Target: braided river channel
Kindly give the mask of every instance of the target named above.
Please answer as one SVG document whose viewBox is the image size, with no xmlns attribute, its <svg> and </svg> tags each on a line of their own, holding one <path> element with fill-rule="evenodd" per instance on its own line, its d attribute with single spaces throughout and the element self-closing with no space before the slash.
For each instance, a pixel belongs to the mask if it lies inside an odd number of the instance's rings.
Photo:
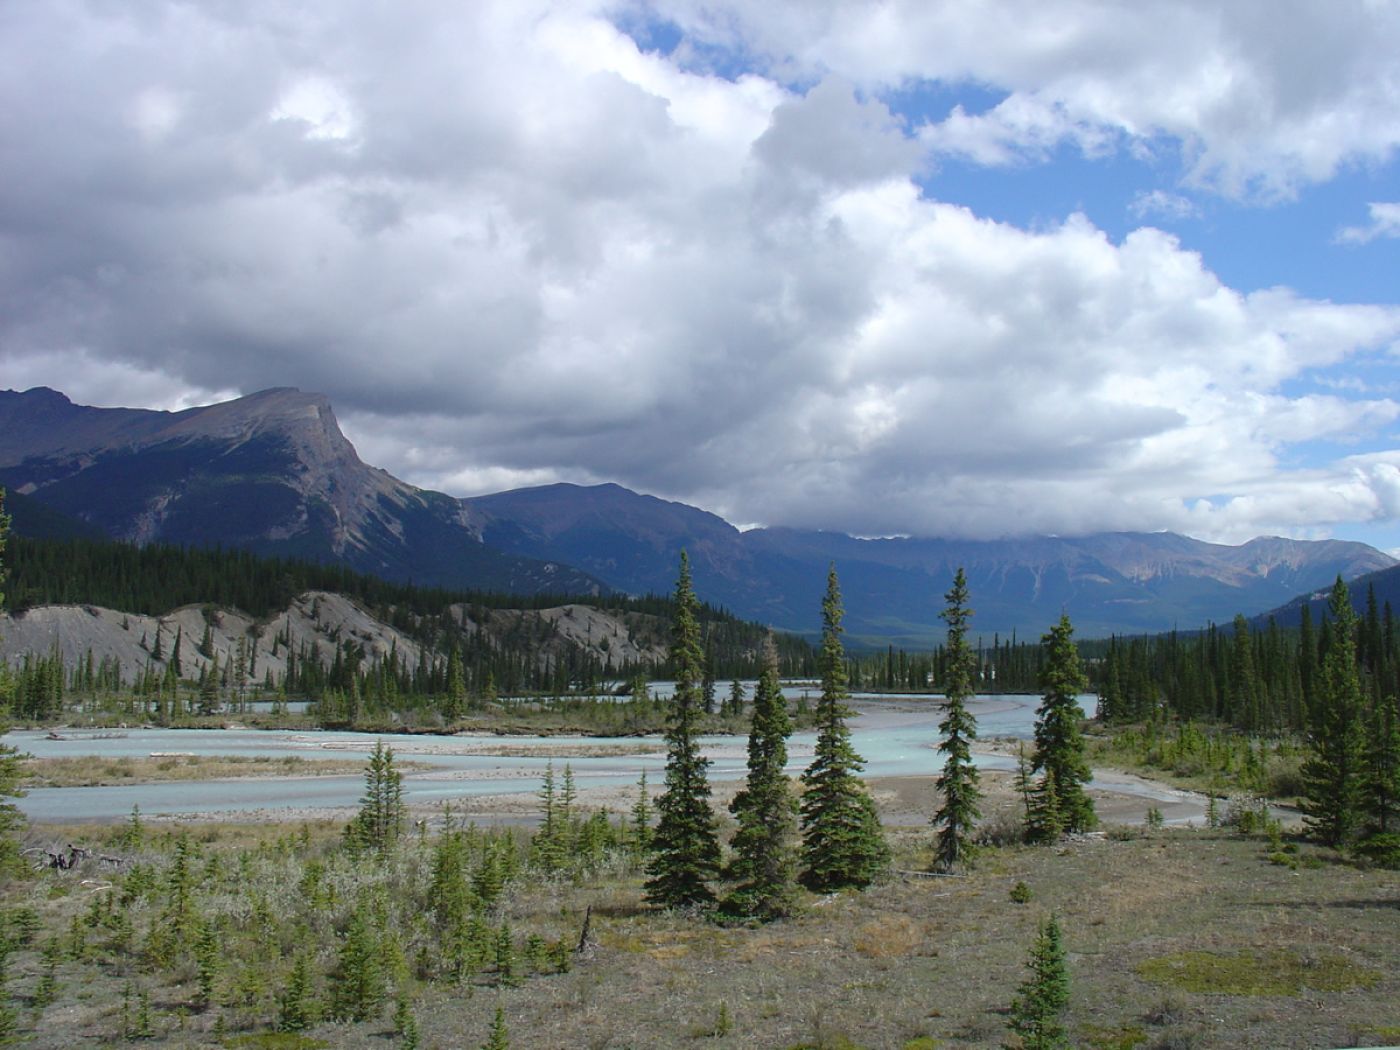
<svg viewBox="0 0 1400 1050">
<path fill-rule="evenodd" d="M 664 780 L 665 742 L 659 737 L 622 737 L 383 734 L 304 730 L 132 728 L 113 730 L 18 731 L 5 734 L 2 741 L 38 758 L 61 757 L 239 756 L 278 759 L 294 754 L 312 762 L 319 758 L 364 759 L 380 740 L 408 767 L 403 774 L 403 798 L 410 807 L 432 806 L 457 799 L 529 795 L 539 790 L 546 763 L 571 766 L 577 788 L 629 789 L 644 771 L 654 788 Z M 123 820 L 137 806 L 143 815 L 238 818 L 240 814 L 292 818 L 307 812 L 356 808 L 365 785 L 362 775 L 316 775 L 296 774 L 90 787 L 34 788 L 16 804 L 33 822 L 68 822 Z M 935 775 L 943 763 L 937 749 L 942 708 L 939 698 L 926 695 L 855 694 L 850 702 L 857 713 L 850 723 L 853 745 L 865 762 L 864 777 L 875 778 Z M 981 741 L 1030 739 L 1040 696 L 1005 694 L 976 697 L 972 702 Z M 746 740 L 736 736 L 705 736 L 702 741 L 713 781 L 740 779 L 745 775 Z M 1100 788 L 1153 801 L 1181 802 L 1182 794 L 1136 778 L 1099 772 L 1095 779 Z M 789 740 L 790 774 L 798 774 L 811 760 L 815 733 L 802 731 Z M 1013 770 L 1017 759 L 1003 747 L 1001 754 L 986 750 L 974 754 L 979 768 Z M 784 690 L 794 700 L 805 692 L 814 700 L 816 689 L 791 685 Z M 1171 814 L 1174 820 L 1189 820 L 1196 814 L 1190 805 Z M 1091 714 L 1096 698 L 1086 695 L 1079 702 Z"/>
</svg>

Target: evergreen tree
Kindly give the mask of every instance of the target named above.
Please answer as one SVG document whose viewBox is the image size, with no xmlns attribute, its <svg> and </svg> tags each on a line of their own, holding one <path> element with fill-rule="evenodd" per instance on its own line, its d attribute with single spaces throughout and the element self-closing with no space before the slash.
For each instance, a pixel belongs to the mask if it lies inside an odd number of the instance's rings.
<svg viewBox="0 0 1400 1050">
<path fill-rule="evenodd" d="M 339 1018 L 360 1021 L 370 1020 L 380 1015 L 386 995 L 386 981 L 380 948 L 372 926 L 363 907 L 357 907 L 353 913 L 339 949 L 336 968 L 332 976 L 332 1013 Z"/>
<path fill-rule="evenodd" d="M 746 695 L 743 683 L 736 677 L 731 683 L 730 692 L 727 703 L 727 713 L 736 717 L 742 715 Z M 776 661 L 776 647 L 773 654 Z"/>
<path fill-rule="evenodd" d="M 1340 848 L 1352 842 L 1361 824 L 1364 763 L 1362 696 L 1356 657 L 1356 617 L 1345 582 L 1338 576 L 1329 599 L 1330 635 L 1315 687 L 1315 702 L 1307 739 L 1309 753 L 1302 767 L 1304 826 L 1329 847 Z"/>
<path fill-rule="evenodd" d="M 1024 1050 L 1059 1050 L 1071 1046 L 1062 1018 L 1069 1001 L 1069 980 L 1061 932 L 1056 919 L 1053 915 L 1040 926 L 1038 936 L 1026 962 L 1030 973 L 1011 1005 L 1009 1028 L 1021 1037 Z"/>
<path fill-rule="evenodd" d="M 277 999 L 277 1031 L 282 1032 L 303 1032 L 316 1023 L 315 996 L 312 992 L 311 966 L 304 952 L 299 952 L 291 966 L 291 973 L 287 975 L 287 984 Z"/>
<path fill-rule="evenodd" d="M 1032 842 L 1051 844 L 1059 840 L 1066 830 L 1066 819 L 1057 787 L 1056 776 L 1053 768 L 1047 768 L 1031 794 L 1027 807 L 1027 838 Z"/>
<path fill-rule="evenodd" d="M 889 851 L 870 795 L 857 775 L 864 763 L 851 745 L 847 720 L 850 715 L 844 652 L 841 640 L 843 609 L 834 564 L 829 570 L 827 591 L 823 601 L 823 637 L 819 660 L 823 686 L 817 712 L 817 735 L 814 758 L 802 777 L 804 792 L 801 802 L 802 847 L 802 883 L 813 892 L 828 892 L 850 887 L 864 888 L 882 874 L 889 865 Z"/>
<path fill-rule="evenodd" d="M 700 686 L 703 660 L 688 558 L 683 550 L 675 596 L 670 659 L 676 678 L 666 732 L 668 750 L 664 790 L 658 801 L 659 820 L 651 838 L 645 897 L 649 903 L 669 908 L 708 905 L 715 898 L 706 883 L 717 875 L 720 857 L 715 821 L 709 802 L 711 791 L 707 776 L 708 760 L 701 755 L 697 737 L 703 701 Z"/>
<path fill-rule="evenodd" d="M 976 722 L 966 703 L 974 694 L 973 682 L 975 656 L 966 639 L 967 625 L 973 611 L 968 606 L 968 592 L 962 567 L 956 572 L 952 587 L 945 596 L 946 608 L 940 615 L 948 626 L 944 665 L 946 709 L 939 728 L 943 738 L 938 748 L 947 758 L 936 784 L 944 802 L 931 823 L 939 829 L 935 849 L 935 864 L 946 872 L 969 858 L 972 850 L 971 833 L 978 817 L 979 777 L 971 757 L 971 742 L 976 739 Z"/>
<path fill-rule="evenodd" d="M 402 776 L 394 767 L 392 750 L 384 745 L 382 741 L 377 741 L 367 764 L 365 778 L 365 794 L 361 799 L 361 809 L 345 830 L 345 841 L 349 848 L 367 850 L 382 854 L 391 848 L 401 834 L 405 817 L 405 810 L 402 798 Z"/>
<path fill-rule="evenodd" d="M 508 1031 L 505 1021 L 503 1009 L 498 1006 L 495 1011 L 494 1017 L 487 1042 L 482 1045 L 481 1050 L 509 1050 L 510 1045 Z"/>
<path fill-rule="evenodd" d="M 1376 700 L 1367 755 L 1365 791 L 1369 829 L 1375 834 L 1385 834 L 1400 831 L 1400 705 L 1393 694 Z"/>
<path fill-rule="evenodd" d="M 207 1008 L 213 1001 L 214 986 L 218 975 L 222 951 L 217 924 L 211 919 L 206 919 L 199 924 L 199 934 L 195 943 L 195 954 L 198 988 L 198 1002 L 201 1008 Z"/>
<path fill-rule="evenodd" d="M 777 649 L 770 637 L 764 645 L 764 666 L 756 687 L 748 746 L 748 781 L 729 806 L 739 825 L 731 844 L 736 855 L 730 867 L 729 876 L 743 881 L 725 901 L 725 912 L 767 921 L 791 914 L 796 898 L 794 837 L 797 807 L 786 775 L 787 739 L 793 728 L 779 684 Z"/>
<path fill-rule="evenodd" d="M 632 846 L 636 853 L 643 854 L 648 852 L 652 835 L 651 822 L 652 808 L 647 786 L 646 770 L 642 770 L 639 780 L 637 798 L 632 807 L 630 823 Z"/>
<path fill-rule="evenodd" d="M 11 801 L 0 801 L 0 876 L 21 874 L 27 870 L 20 852 L 19 834 L 25 823 L 25 817 Z M 20 751 L 12 746 L 0 744 L 0 800 L 22 797 L 27 793 L 19 787 L 23 776 Z M 8 573 L 7 563 L 5 557 L 10 519 L 4 512 L 4 489 L 0 487 L 0 614 L 5 610 L 5 595 L 3 589 Z M 8 670 L 0 660 L 0 698 L 3 698 Z"/>
<path fill-rule="evenodd" d="M 1041 681 L 1043 700 L 1038 710 L 1034 734 L 1036 748 L 1031 769 L 1053 774 L 1052 788 L 1064 829 L 1070 833 L 1091 830 L 1097 822 L 1094 807 L 1083 787 L 1093 777 L 1084 755 L 1084 745 L 1079 725 L 1082 714 L 1076 697 L 1087 687 L 1072 637 L 1073 628 L 1067 615 L 1062 614 L 1060 620 L 1042 640 L 1045 652 Z"/>
<path fill-rule="evenodd" d="M 560 806 L 552 760 L 547 762 L 539 796 L 542 808 L 540 827 L 534 836 L 532 846 L 535 862 L 544 872 L 551 873 L 560 870 L 564 865 L 566 857 L 564 830 L 565 820 L 561 817 Z"/>
</svg>

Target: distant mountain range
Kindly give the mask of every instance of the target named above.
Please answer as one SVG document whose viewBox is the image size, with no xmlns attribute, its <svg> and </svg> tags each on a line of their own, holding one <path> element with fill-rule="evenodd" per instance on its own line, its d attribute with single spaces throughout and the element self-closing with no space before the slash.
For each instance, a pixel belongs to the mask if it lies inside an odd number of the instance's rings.
<svg viewBox="0 0 1400 1050">
<path fill-rule="evenodd" d="M 51 389 L 0 393 L 0 484 L 19 494 L 14 506 L 17 531 L 45 535 L 94 529 L 119 540 L 247 547 L 262 553 L 341 561 L 356 569 L 399 580 L 526 593 L 668 592 L 673 586 L 679 549 L 689 550 L 699 596 L 745 617 L 797 632 L 815 632 L 828 563 L 838 565 L 852 640 L 923 648 L 944 633 L 938 614 L 955 568 L 965 567 L 975 608 L 974 631 L 1035 637 L 1066 610 L 1081 637 L 1196 627 L 1283 605 L 1296 595 L 1397 564 L 1391 557 L 1361 543 L 1260 538 L 1240 546 L 1216 545 L 1168 533 L 976 541 L 932 539 L 858 539 L 839 533 L 773 528 L 740 531 L 712 513 L 612 486 L 552 485 L 460 500 L 411 486 L 359 461 L 325 398 L 288 389 L 268 390 L 227 403 L 175 413 L 81 407 Z"/>
</svg>

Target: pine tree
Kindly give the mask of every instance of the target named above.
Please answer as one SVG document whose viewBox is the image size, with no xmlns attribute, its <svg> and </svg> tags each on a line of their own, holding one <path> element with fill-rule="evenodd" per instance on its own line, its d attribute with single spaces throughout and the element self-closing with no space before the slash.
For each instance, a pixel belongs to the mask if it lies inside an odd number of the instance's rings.
<svg viewBox="0 0 1400 1050">
<path fill-rule="evenodd" d="M 365 794 L 361 799 L 361 809 L 345 830 L 345 840 L 348 847 L 382 854 L 391 848 L 401 834 L 405 817 L 405 811 L 402 799 L 402 775 L 394 768 L 393 751 L 377 740 L 367 764 L 365 778 Z"/>
<path fill-rule="evenodd" d="M 28 871 L 20 851 L 19 834 L 25 824 L 25 817 L 11 801 L 0 801 L 0 876 L 17 875 Z M 23 776 L 20 753 L 17 748 L 7 745 L 0 745 L 0 800 L 22 797 L 27 793 L 19 787 Z M 5 596 L 3 588 L 8 572 L 4 555 L 7 543 L 10 519 L 4 512 L 5 489 L 0 488 L 0 614 L 5 610 Z M 0 660 L 0 686 L 4 686 L 7 669 Z"/>
<path fill-rule="evenodd" d="M 1051 844 L 1059 840 L 1066 830 L 1066 818 L 1058 790 L 1054 768 L 1047 768 L 1032 793 L 1028 804 L 1027 825 L 1027 837 L 1031 842 Z"/>
<path fill-rule="evenodd" d="M 217 924 L 211 919 L 206 919 L 199 924 L 199 934 L 196 940 L 194 952 L 196 964 L 198 988 L 198 1002 L 201 1008 L 207 1008 L 213 1001 L 213 993 L 221 962 L 221 946 Z"/>
<path fill-rule="evenodd" d="M 794 837 L 796 805 L 785 770 L 787 762 L 787 739 L 793 729 L 779 682 L 776 645 L 770 635 L 764 644 L 763 667 L 755 692 L 748 746 L 748 775 L 746 787 L 735 796 L 729 808 L 739 824 L 731 844 L 736 855 L 730 867 L 729 876 L 743 881 L 724 902 L 726 913 L 768 921 L 791 914 L 796 898 Z"/>
<path fill-rule="evenodd" d="M 310 965 L 305 953 L 297 953 L 284 990 L 279 998 L 277 1029 L 283 1032 L 299 1032 L 310 1028 L 315 1022 L 315 1008 Z"/>
<path fill-rule="evenodd" d="M 746 696 L 744 687 L 740 679 L 736 678 L 732 680 L 727 705 L 727 713 L 736 717 L 742 715 Z"/>
<path fill-rule="evenodd" d="M 386 994 L 386 981 L 379 944 L 363 907 L 357 907 L 353 912 L 338 953 L 336 968 L 332 976 L 332 1013 L 339 1018 L 363 1022 L 380 1016 Z"/>
<path fill-rule="evenodd" d="M 1400 867 L 1400 708 L 1394 695 L 1376 699 L 1366 757 L 1367 765 L 1364 784 L 1365 834 L 1355 848 L 1358 853 L 1378 865 L 1391 868 Z"/>
<path fill-rule="evenodd" d="M 1053 915 L 1040 926 L 1038 936 L 1026 962 L 1031 974 L 1020 987 L 1018 996 L 1012 1001 L 1009 1028 L 1021 1037 L 1024 1050 L 1059 1050 L 1071 1046 L 1062 1018 L 1069 1001 L 1069 980 L 1061 932 L 1056 919 Z"/>
<path fill-rule="evenodd" d="M 642 855 L 648 852 L 652 836 L 651 820 L 652 816 L 652 808 L 647 785 L 646 771 L 644 769 L 639 778 L 637 799 L 632 806 L 630 824 L 632 847 L 637 854 Z"/>
<path fill-rule="evenodd" d="M 560 806 L 552 760 L 547 762 L 539 796 L 542 808 L 540 828 L 534 835 L 532 846 L 536 864 L 546 873 L 552 873 L 561 869 L 565 861 L 565 844 Z"/>
<path fill-rule="evenodd" d="M 1077 698 L 1086 685 L 1072 636 L 1073 628 L 1067 615 L 1062 614 L 1060 620 L 1042 640 L 1045 651 L 1045 662 L 1041 674 L 1042 702 L 1038 710 L 1034 736 L 1036 747 L 1031 769 L 1053 773 L 1053 788 L 1064 830 L 1072 833 L 1091 830 L 1097 821 L 1092 802 L 1083 787 L 1093 777 L 1086 760 L 1079 725 L 1082 714 Z"/>
<path fill-rule="evenodd" d="M 714 897 L 707 883 L 717 875 L 720 856 L 715 821 L 709 802 L 711 791 L 707 776 L 708 761 L 700 752 L 697 732 L 702 703 L 700 684 L 703 658 L 700 647 L 696 597 L 692 588 L 688 558 L 682 551 L 674 603 L 675 607 L 670 660 L 677 678 L 666 730 L 668 750 L 664 791 L 658 801 L 659 822 L 652 835 L 644 898 L 650 903 L 671 909 L 713 903 Z"/>
<path fill-rule="evenodd" d="M 510 1045 L 508 1031 L 505 1021 L 503 1009 L 499 1005 L 496 1009 L 492 1025 L 487 1042 L 482 1045 L 481 1050 L 509 1050 Z"/>
<path fill-rule="evenodd" d="M 1365 789 L 1366 805 L 1370 831 L 1379 835 L 1400 831 L 1400 705 L 1393 694 L 1377 700 L 1374 709 L 1368 749 Z"/>
<path fill-rule="evenodd" d="M 829 569 L 827 591 L 823 601 L 823 640 L 819 659 L 823 686 L 817 713 L 817 735 L 814 758 L 802 777 L 804 792 L 801 802 L 802 852 L 801 883 L 814 892 L 828 892 L 845 888 L 865 888 L 888 868 L 889 852 L 872 799 L 857 775 L 864 763 L 851 745 L 847 719 L 849 715 L 844 649 L 840 638 L 843 612 L 835 566 Z"/>
<path fill-rule="evenodd" d="M 966 639 L 967 624 L 973 612 L 968 606 L 968 592 L 962 567 L 956 572 L 952 587 L 945 597 L 947 604 L 940 616 L 948 625 L 945 655 L 945 683 L 946 711 L 940 726 L 942 737 L 939 749 L 947 758 L 936 785 L 943 798 L 943 804 L 931 822 L 938 830 L 935 852 L 935 864 L 946 872 L 969 859 L 972 850 L 971 833 L 979 816 L 978 803 L 981 797 L 978 774 L 971 757 L 971 742 L 976 739 L 976 722 L 966 703 L 974 695 L 973 682 L 975 657 Z"/>
<path fill-rule="evenodd" d="M 1339 849 L 1353 841 L 1361 824 L 1364 759 L 1361 688 L 1356 659 L 1356 618 L 1345 582 L 1338 576 L 1329 599 L 1330 641 L 1323 656 L 1315 689 L 1314 711 L 1307 736 L 1309 753 L 1302 766 L 1304 823 L 1308 830 L 1328 846 Z"/>
</svg>

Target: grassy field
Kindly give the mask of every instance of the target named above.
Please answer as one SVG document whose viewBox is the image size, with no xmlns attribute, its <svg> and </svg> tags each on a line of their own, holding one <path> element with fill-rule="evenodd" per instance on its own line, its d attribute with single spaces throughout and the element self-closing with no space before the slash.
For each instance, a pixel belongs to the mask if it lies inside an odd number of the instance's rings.
<svg viewBox="0 0 1400 1050">
<path fill-rule="evenodd" d="M 102 757 L 26 758 L 21 765 L 24 788 L 70 787 L 89 787 L 172 781 L 221 779 L 225 778 L 354 775 L 363 773 L 364 761 L 359 759 L 307 759 L 300 756 L 205 756 L 172 753 L 145 757 Z M 399 769 L 430 768 L 421 763 L 399 762 Z"/>
<path fill-rule="evenodd" d="M 1024 975 L 1026 953 L 1041 919 L 1053 911 L 1064 930 L 1073 989 L 1068 1021 L 1076 1047 L 1328 1047 L 1400 1043 L 1400 873 L 1360 870 L 1311 845 L 1287 843 L 1283 852 L 1225 829 L 1145 832 L 1122 829 L 1052 847 L 989 848 L 967 878 L 896 877 L 865 893 L 810 898 L 801 917 L 762 929 L 726 928 L 642 906 L 639 874 L 616 864 L 587 882 L 524 875 L 513 882 L 497 907 L 500 921 L 549 941 L 574 942 L 589 906 L 597 951 L 564 973 L 548 971 L 503 988 L 485 971 L 461 985 L 419 980 L 404 966 L 399 991 L 410 997 L 422 1047 L 475 1047 L 484 1043 L 496 1007 L 503 1008 L 513 1047 L 671 1048 L 721 1047 L 927 1050 L 931 1047 L 998 1046 L 1007 1041 L 1006 1009 Z M 9 960 L 8 990 L 24 1046 L 122 1045 L 123 1009 L 129 1034 L 133 987 L 148 997 L 148 1046 L 397 1047 L 388 1004 L 379 1022 L 321 1024 L 297 1036 L 268 1034 L 267 1009 L 278 993 L 284 959 L 254 959 L 267 987 L 248 989 L 246 973 L 221 971 L 212 1005 L 198 1004 L 192 965 L 162 969 L 99 949 L 78 928 L 98 897 L 122 892 L 122 876 L 91 865 L 10 887 L 7 915 L 29 908 L 41 928 Z M 298 829 L 222 824 L 187 829 L 204 867 L 235 871 L 252 884 L 253 916 L 235 900 L 209 897 L 231 923 L 255 921 L 257 907 L 283 907 L 278 890 L 313 856 L 347 899 L 357 870 L 336 860 L 338 826 L 327 824 Z M 426 878 L 428 848 L 410 844 L 375 884 L 409 893 Z M 925 831 L 896 830 L 897 867 L 916 871 L 927 864 Z M 96 844 L 111 849 L 122 829 L 44 828 L 48 837 L 107 836 Z M 168 830 L 151 837 L 141 863 L 162 864 L 172 840 Z M 1018 882 L 1030 890 L 1028 902 L 1011 900 Z M 59 952 L 74 937 L 88 947 Z"/>
</svg>

